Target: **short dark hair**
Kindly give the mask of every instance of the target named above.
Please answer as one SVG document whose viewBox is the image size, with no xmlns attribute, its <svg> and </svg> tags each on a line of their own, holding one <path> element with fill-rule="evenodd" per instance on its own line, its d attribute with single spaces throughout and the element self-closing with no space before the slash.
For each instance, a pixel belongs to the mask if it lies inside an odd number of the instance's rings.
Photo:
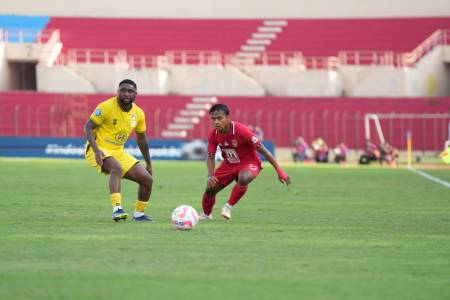
<svg viewBox="0 0 450 300">
<path fill-rule="evenodd" d="M 126 79 L 122 80 L 119 84 L 119 86 L 123 84 L 129 84 L 133 86 L 134 86 L 135 89 L 137 89 L 137 85 L 136 84 L 133 80 L 129 79 Z"/>
<path fill-rule="evenodd" d="M 229 108 L 224 104 L 215 104 L 210 108 L 209 113 L 210 114 L 217 111 L 221 111 L 225 113 L 224 114 L 228 116 L 230 113 Z"/>
</svg>

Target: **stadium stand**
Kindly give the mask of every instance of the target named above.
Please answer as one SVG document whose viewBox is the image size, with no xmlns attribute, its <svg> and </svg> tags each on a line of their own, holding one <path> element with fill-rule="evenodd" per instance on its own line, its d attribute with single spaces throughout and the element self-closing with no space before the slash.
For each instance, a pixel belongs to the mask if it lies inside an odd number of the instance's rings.
<svg viewBox="0 0 450 300">
<path fill-rule="evenodd" d="M 7 30 L 11 30 L 26 29 L 30 34 L 23 38 L 23 42 L 34 42 L 40 30 L 44 30 L 50 18 L 46 16 L 24 16 L 8 15 L 0 16 L 0 29 Z M 13 36 L 8 39 L 9 42 L 18 42 L 20 37 Z"/>
<path fill-rule="evenodd" d="M 223 53 L 234 53 L 238 51 L 243 43 L 263 24 L 264 20 L 226 20 L 134 19 L 82 18 L 58 17 L 52 17 L 47 25 L 47 29 L 59 29 L 61 33 L 61 38 L 65 48 L 84 48 L 125 49 L 131 54 L 163 54 L 169 50 L 217 50 Z M 270 51 L 300 51 L 309 56 L 332 56 L 343 50 L 386 50 L 398 52 L 410 51 L 436 30 L 450 27 L 450 18 L 387 18 L 383 19 L 291 20 L 287 20 L 287 24 L 266 49 Z M 139 39 L 135 36 L 144 37 Z"/>
<path fill-rule="evenodd" d="M 435 31 L 439 29 L 450 28 L 450 18 L 391 18 L 379 19 L 372 19 L 300 20 L 290 20 L 284 30 L 268 48 L 269 51 L 301 50 L 305 56 L 336 56 L 339 51 L 348 50 L 379 50 L 399 52 L 406 52 L 410 51 L 418 45 Z"/>
<path fill-rule="evenodd" d="M 52 17 L 46 28 L 51 29 L 59 29 L 62 33 L 61 38 L 65 48 L 85 48 L 126 49 L 129 54 L 137 54 L 158 55 L 163 54 L 168 50 L 219 50 L 225 53 L 232 53 L 237 51 L 243 42 L 260 23 L 260 20 L 217 20 L 137 19 L 78 18 L 60 17 Z"/>
</svg>

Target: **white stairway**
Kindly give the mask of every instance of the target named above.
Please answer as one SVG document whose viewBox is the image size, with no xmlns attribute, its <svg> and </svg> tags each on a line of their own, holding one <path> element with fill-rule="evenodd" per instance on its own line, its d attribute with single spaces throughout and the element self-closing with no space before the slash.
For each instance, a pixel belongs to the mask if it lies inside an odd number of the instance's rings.
<svg viewBox="0 0 450 300">
<path fill-rule="evenodd" d="M 195 126 L 199 123 L 201 118 L 205 116 L 213 104 L 217 103 L 218 99 L 215 97 L 193 97 L 190 102 L 187 103 L 185 109 L 180 110 L 172 122 L 168 124 L 167 128 L 161 132 L 161 137 L 166 138 L 187 138 L 189 131 L 193 130 Z"/>
<path fill-rule="evenodd" d="M 261 53 L 266 51 L 267 47 L 272 43 L 272 40 L 276 39 L 278 34 L 282 32 L 284 27 L 288 25 L 288 22 L 285 20 L 263 20 L 263 25 L 256 28 L 256 32 L 252 33 L 251 37 L 247 39 L 245 44 L 241 46 L 240 50 L 236 54 L 236 61 L 244 64 L 249 63 L 253 63 L 255 59 L 260 57 Z"/>
</svg>

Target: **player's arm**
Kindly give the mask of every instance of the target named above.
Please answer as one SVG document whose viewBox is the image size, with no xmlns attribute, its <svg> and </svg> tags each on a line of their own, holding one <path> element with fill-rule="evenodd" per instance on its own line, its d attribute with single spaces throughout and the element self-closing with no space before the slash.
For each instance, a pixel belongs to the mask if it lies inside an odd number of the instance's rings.
<svg viewBox="0 0 450 300">
<path fill-rule="evenodd" d="M 103 152 L 99 149 L 95 139 L 94 130 L 98 125 L 96 123 L 89 119 L 86 123 L 84 127 L 85 129 L 85 134 L 88 142 L 90 146 L 93 150 L 95 155 L 96 161 L 99 166 L 102 166 L 103 162 L 103 158 L 104 156 Z"/>
<path fill-rule="evenodd" d="M 143 156 L 146 163 L 146 169 L 151 175 L 152 173 L 152 166 L 150 157 L 148 141 L 146 136 L 145 132 L 141 133 L 136 133 L 137 139 L 137 143 L 140 150 Z"/>
<path fill-rule="evenodd" d="M 288 186 L 291 182 L 290 176 L 281 168 L 275 159 L 272 155 L 262 143 L 261 143 L 256 146 L 256 150 L 264 156 L 275 169 L 278 175 L 280 182 L 284 183 Z"/>
<path fill-rule="evenodd" d="M 210 153 L 208 152 L 206 161 L 207 169 L 207 187 L 212 187 L 218 183 L 218 180 L 215 176 L 214 178 L 215 162 L 215 153 Z"/>
</svg>

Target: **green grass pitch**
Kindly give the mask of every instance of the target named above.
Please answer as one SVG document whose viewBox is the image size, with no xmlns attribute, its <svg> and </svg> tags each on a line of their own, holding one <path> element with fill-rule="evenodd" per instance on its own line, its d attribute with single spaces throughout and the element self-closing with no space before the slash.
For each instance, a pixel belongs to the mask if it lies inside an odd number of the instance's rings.
<svg viewBox="0 0 450 300">
<path fill-rule="evenodd" d="M 292 176 L 293 184 L 287 189 L 277 181 L 274 170 L 267 165 L 234 211 L 230 222 L 220 219 L 219 210 L 229 194 L 229 188 L 219 194 L 213 221 L 201 223 L 191 232 L 181 232 L 173 229 L 169 222 L 172 210 L 180 204 L 190 204 L 200 211 L 200 198 L 204 188 L 206 168 L 202 162 L 154 162 L 154 188 L 149 212 L 156 220 L 152 223 L 112 223 L 107 188 L 107 177 L 100 176 L 82 160 L 54 160 L 0 159 L 0 299 L 236 299 L 450 299 L 450 190 L 401 168 L 287 166 L 286 171 Z M 124 208 L 131 213 L 137 187 L 134 183 L 123 181 Z M 448 180 L 448 171 L 433 171 L 433 175 Z"/>
</svg>

